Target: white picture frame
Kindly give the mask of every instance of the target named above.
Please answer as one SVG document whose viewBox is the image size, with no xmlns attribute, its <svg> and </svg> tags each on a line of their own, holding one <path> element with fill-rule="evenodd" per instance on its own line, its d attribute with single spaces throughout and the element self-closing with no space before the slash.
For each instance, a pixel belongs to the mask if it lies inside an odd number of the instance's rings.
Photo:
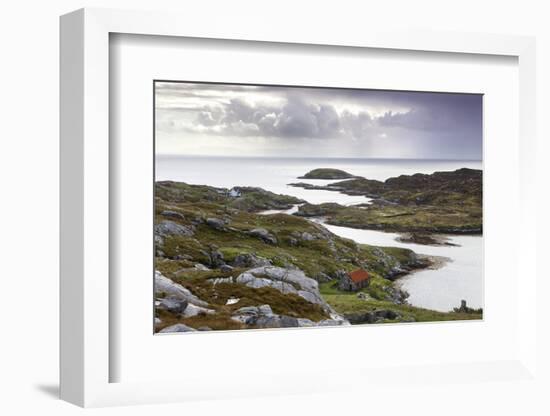
<svg viewBox="0 0 550 416">
<path fill-rule="evenodd" d="M 215 25 L 205 25 L 203 21 L 173 14 L 99 9 L 82 9 L 61 17 L 61 319 L 60 357 L 61 361 L 61 398 L 82 407 L 192 400 L 219 397 L 243 397 L 260 395 L 323 392 L 352 388 L 357 382 L 372 383 L 391 379 L 387 374 L 403 376 L 404 382 L 411 384 L 426 381 L 462 380 L 474 383 L 489 379 L 519 381 L 536 377 L 536 307 L 536 285 L 537 275 L 534 245 L 536 225 L 535 209 L 536 201 L 531 179 L 535 168 L 535 42 L 533 38 L 502 35 L 451 33 L 361 31 L 360 36 L 352 30 L 331 33 L 312 23 L 305 32 L 297 28 L 268 23 L 233 26 L 231 22 L 217 21 Z M 526 284 L 517 289 L 518 345 L 513 356 L 506 360 L 465 363 L 442 363 L 436 366 L 419 364 L 413 369 L 342 368 L 336 378 L 350 380 L 333 385 L 317 382 L 319 374 L 284 373 L 269 374 L 270 381 L 229 386 L 204 379 L 163 382 L 111 383 L 109 367 L 117 358 L 110 349 L 110 274 L 109 245 L 110 209 L 109 200 L 111 159 L 109 149 L 109 36 L 113 33 L 269 42 L 286 44 L 331 45 L 335 47 L 376 48 L 444 53 L 503 55 L 517 58 L 519 69 L 519 183 L 520 217 L 517 222 L 518 236 L 515 248 Z"/>
</svg>

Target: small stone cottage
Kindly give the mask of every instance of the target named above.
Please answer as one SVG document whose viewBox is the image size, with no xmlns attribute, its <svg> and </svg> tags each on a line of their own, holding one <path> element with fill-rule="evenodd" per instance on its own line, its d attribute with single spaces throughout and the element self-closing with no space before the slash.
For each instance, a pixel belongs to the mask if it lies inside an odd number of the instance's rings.
<svg viewBox="0 0 550 416">
<path fill-rule="evenodd" d="M 357 291 L 368 286 L 370 282 L 370 275 L 366 270 L 362 269 L 358 269 L 351 272 L 343 274 L 339 282 L 338 289 L 346 291 Z"/>
</svg>

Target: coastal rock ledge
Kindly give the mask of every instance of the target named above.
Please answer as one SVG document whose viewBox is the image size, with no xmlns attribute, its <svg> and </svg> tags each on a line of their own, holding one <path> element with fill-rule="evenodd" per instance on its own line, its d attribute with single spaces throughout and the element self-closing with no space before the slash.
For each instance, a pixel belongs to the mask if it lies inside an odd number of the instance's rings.
<svg viewBox="0 0 550 416">
<path fill-rule="evenodd" d="M 284 294 L 296 294 L 311 303 L 319 305 L 331 318 L 335 322 L 348 322 L 345 318 L 336 313 L 332 307 L 324 300 L 320 293 L 318 282 L 311 278 L 306 276 L 303 270 L 278 267 L 274 266 L 264 266 L 255 268 L 242 273 L 236 278 L 228 277 L 230 278 L 212 280 L 214 284 L 221 283 L 236 283 L 243 284 L 249 287 L 254 288 L 270 287 L 279 291 Z"/>
</svg>

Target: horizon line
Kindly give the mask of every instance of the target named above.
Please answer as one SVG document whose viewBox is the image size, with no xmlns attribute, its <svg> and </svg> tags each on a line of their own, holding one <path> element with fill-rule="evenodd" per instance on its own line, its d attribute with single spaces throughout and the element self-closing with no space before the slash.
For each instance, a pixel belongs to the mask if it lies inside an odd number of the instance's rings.
<svg viewBox="0 0 550 416">
<path fill-rule="evenodd" d="M 355 160 L 359 159 L 380 160 L 427 160 L 438 161 L 436 160 L 445 161 L 471 161 L 482 162 L 484 159 L 470 158 L 462 158 L 458 159 L 452 158 L 438 158 L 406 157 L 351 157 L 339 156 L 335 157 L 319 156 L 281 156 L 277 155 L 273 156 L 241 155 L 219 155 L 197 154 L 185 154 L 163 153 L 156 153 L 155 157 L 180 157 L 191 158 L 193 157 L 202 158 L 256 158 L 273 159 L 277 158 L 290 159 L 344 159 Z"/>
</svg>

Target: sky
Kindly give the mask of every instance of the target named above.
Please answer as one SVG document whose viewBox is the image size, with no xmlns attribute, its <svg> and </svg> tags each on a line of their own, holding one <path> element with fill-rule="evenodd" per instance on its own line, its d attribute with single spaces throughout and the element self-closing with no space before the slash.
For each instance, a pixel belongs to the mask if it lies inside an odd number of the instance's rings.
<svg viewBox="0 0 550 416">
<path fill-rule="evenodd" d="M 379 158 L 482 160 L 482 94 L 468 94 L 321 88 L 168 82 L 155 82 L 155 145 L 157 154 L 230 156 Z"/>
</svg>

